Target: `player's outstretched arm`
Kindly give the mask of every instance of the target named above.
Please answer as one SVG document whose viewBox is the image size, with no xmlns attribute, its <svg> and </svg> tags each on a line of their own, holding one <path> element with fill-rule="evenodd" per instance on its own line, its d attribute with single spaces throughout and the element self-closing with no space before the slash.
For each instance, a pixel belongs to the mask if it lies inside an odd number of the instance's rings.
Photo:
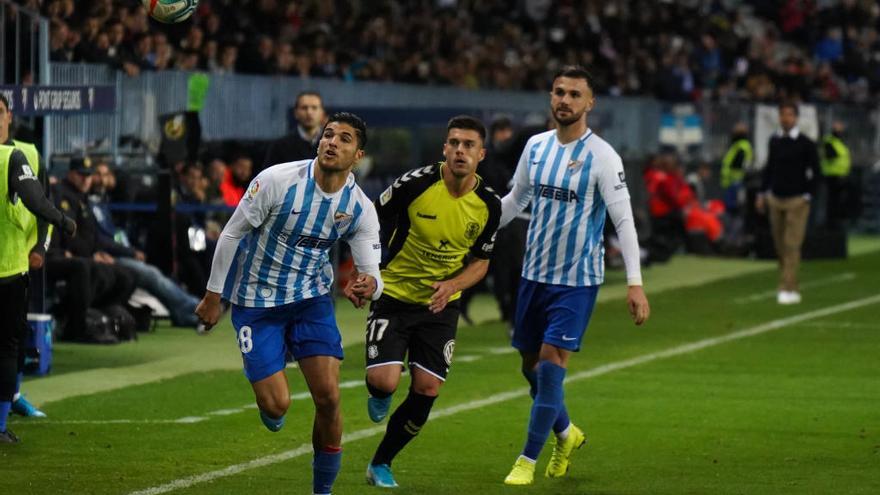
<svg viewBox="0 0 880 495">
<path fill-rule="evenodd" d="M 451 279 L 442 281 L 435 282 L 431 285 L 435 291 L 431 298 L 429 306 L 429 310 L 434 313 L 438 313 L 444 310 L 450 298 L 459 291 L 465 290 L 473 286 L 485 277 L 488 270 L 489 260 L 485 259 L 474 258 L 460 274 Z"/>
</svg>

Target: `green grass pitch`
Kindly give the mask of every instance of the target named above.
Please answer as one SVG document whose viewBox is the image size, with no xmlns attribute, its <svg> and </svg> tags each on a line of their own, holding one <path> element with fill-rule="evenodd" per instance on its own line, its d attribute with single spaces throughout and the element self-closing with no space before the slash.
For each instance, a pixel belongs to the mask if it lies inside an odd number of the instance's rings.
<svg viewBox="0 0 880 495">
<path fill-rule="evenodd" d="M 552 480 L 542 477 L 551 446 L 543 450 L 535 483 L 528 487 L 507 487 L 501 484 L 523 443 L 530 404 L 517 356 L 508 346 L 506 326 L 492 320 L 493 302 L 479 297 L 474 308 L 481 324 L 460 327 L 453 368 L 426 428 L 393 463 L 400 494 L 877 494 L 880 488 L 880 252 L 868 248 L 846 261 L 807 262 L 802 269 L 804 303 L 795 306 L 779 307 L 772 293 L 777 274 L 771 263 L 681 258 L 669 266 L 646 269 L 645 280 L 654 315 L 645 327 L 632 326 L 624 309 L 619 273 L 613 275 L 594 314 L 581 351 L 571 360 L 565 398 L 572 418 L 588 435 L 588 445 L 576 452 L 568 478 Z M 49 377 L 27 380 L 23 391 L 50 416 L 42 421 L 12 417 L 10 427 L 23 439 L 19 445 L 0 445 L 0 493 L 21 494 L 234 494 L 311 494 L 310 435 L 313 410 L 297 369 L 287 369 L 294 400 L 283 431 L 271 434 L 260 424 L 228 319 L 208 336 L 164 327 L 136 342 L 107 348 L 64 344 L 56 346 L 56 368 Z M 363 383 L 363 320 L 367 314 L 339 305 L 338 316 L 345 335 L 346 355 L 341 375 L 345 433 L 343 465 L 334 494 L 379 493 L 364 483 L 364 471 L 384 429 L 368 421 Z M 406 377 L 395 401 L 405 396 Z"/>
</svg>

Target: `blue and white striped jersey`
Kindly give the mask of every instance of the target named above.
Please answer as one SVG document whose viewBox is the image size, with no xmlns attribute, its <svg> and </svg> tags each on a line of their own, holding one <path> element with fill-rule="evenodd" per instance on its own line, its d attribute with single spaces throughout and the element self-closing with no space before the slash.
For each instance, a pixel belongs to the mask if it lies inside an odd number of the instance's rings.
<svg viewBox="0 0 880 495">
<path fill-rule="evenodd" d="M 356 266 L 362 271 L 378 273 L 381 252 L 378 218 L 373 204 L 354 181 L 352 174 L 342 189 L 333 194 L 323 193 L 314 178 L 314 159 L 276 165 L 265 170 L 253 180 L 232 218 L 225 228 L 221 239 L 235 239 L 237 244 L 225 243 L 236 250 L 227 263 L 219 244 L 208 286 L 209 291 L 222 292 L 224 298 L 237 305 L 248 307 L 274 307 L 326 294 L 332 289 L 333 271 L 329 261 L 329 250 L 338 239 L 346 240 L 351 247 Z"/>
<path fill-rule="evenodd" d="M 513 189 L 510 194 L 513 201 L 505 201 L 503 205 L 502 226 L 516 214 L 511 207 L 522 209 L 531 201 L 532 209 L 522 274 L 523 278 L 542 283 L 572 286 L 589 286 L 601 284 L 604 279 L 604 249 L 603 234 L 607 205 L 622 201 L 629 201 L 622 160 L 610 145 L 589 130 L 579 138 L 564 145 L 559 143 L 555 130 L 535 135 L 527 143 L 515 172 Z"/>
</svg>

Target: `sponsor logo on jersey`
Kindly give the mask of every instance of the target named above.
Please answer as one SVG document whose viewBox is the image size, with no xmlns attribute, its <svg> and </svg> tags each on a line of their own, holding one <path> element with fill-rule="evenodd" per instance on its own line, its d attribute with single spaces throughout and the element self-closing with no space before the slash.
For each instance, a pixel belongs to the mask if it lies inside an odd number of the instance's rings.
<svg viewBox="0 0 880 495">
<path fill-rule="evenodd" d="M 30 166 L 26 164 L 22 166 L 22 174 L 18 178 L 19 181 L 28 180 L 36 180 L 36 179 Z"/>
<path fill-rule="evenodd" d="M 455 345 L 455 339 L 449 341 L 444 345 L 443 352 L 444 358 L 447 365 L 449 367 L 452 363 Z"/>
<path fill-rule="evenodd" d="M 437 215 L 433 215 L 421 213 L 422 212 L 417 212 L 416 217 L 421 218 L 432 220 L 436 220 L 437 219 Z"/>
<path fill-rule="evenodd" d="M 317 249 L 327 249 L 332 246 L 335 241 L 330 239 L 326 239 L 312 236 L 300 235 L 296 241 L 295 246 L 304 248 Z"/>
<path fill-rule="evenodd" d="M 620 184 L 616 185 L 613 190 L 620 190 L 626 188 L 625 171 L 621 171 L 617 173 L 620 181 Z"/>
<path fill-rule="evenodd" d="M 445 250 L 443 249 L 448 249 L 449 241 L 447 240 L 440 240 L 438 245 L 438 249 Z"/>
<path fill-rule="evenodd" d="M 433 252 L 426 250 L 421 250 L 421 253 L 424 257 L 434 261 L 445 262 L 452 262 L 461 260 L 463 256 L 462 254 L 444 254 Z"/>
<path fill-rule="evenodd" d="M 465 237 L 469 240 L 473 240 L 479 235 L 480 229 L 480 225 L 475 222 L 468 222 L 466 228 L 465 233 Z"/>
<path fill-rule="evenodd" d="M 393 186 L 390 186 L 381 194 L 380 199 L 380 204 L 383 206 L 387 204 L 391 199 L 393 194 Z"/>
<path fill-rule="evenodd" d="M 541 197 L 566 202 L 573 202 L 571 201 L 579 202 L 579 199 L 575 191 L 542 184 L 539 188 L 538 196 Z"/>
</svg>

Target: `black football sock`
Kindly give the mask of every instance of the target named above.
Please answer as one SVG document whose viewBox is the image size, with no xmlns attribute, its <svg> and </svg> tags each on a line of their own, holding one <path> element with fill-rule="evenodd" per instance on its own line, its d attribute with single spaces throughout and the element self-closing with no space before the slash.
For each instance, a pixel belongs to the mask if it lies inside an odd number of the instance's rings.
<svg viewBox="0 0 880 495">
<path fill-rule="evenodd" d="M 420 431 L 422 427 L 426 422 L 436 397 L 422 395 L 410 390 L 406 399 L 395 411 L 389 420 L 385 435 L 379 445 L 372 461 L 372 465 L 385 464 L 390 464 L 394 458 Z"/>
</svg>

